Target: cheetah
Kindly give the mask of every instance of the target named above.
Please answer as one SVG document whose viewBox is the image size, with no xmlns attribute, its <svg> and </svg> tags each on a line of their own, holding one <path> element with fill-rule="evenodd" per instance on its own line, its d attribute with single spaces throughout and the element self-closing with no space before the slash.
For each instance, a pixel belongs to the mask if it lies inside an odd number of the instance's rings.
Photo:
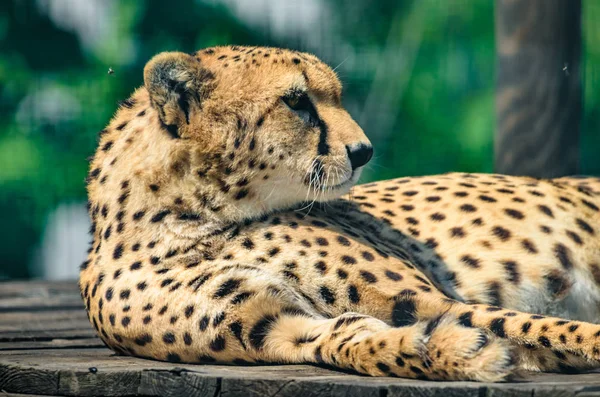
<svg viewBox="0 0 600 397">
<path fill-rule="evenodd" d="M 144 68 L 144 85 L 122 104 L 101 136 L 87 179 L 92 241 L 87 260 L 80 267 L 80 288 L 90 321 L 104 343 L 116 353 L 172 362 L 244 365 L 266 363 L 310 363 L 368 375 L 440 380 L 501 381 L 522 370 L 572 372 L 598 367 L 600 350 L 600 296 L 600 180 L 567 178 L 551 180 L 480 174 L 456 174 L 400 179 L 354 186 L 374 151 L 368 139 L 341 104 L 341 84 L 332 70 L 313 55 L 275 48 L 233 46 L 208 48 L 192 54 L 169 52 L 154 56 Z"/>
</svg>

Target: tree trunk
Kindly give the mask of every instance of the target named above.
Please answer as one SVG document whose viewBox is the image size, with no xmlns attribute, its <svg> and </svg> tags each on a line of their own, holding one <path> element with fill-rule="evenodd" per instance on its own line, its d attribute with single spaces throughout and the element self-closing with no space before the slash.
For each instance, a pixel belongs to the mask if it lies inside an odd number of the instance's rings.
<svg viewBox="0 0 600 397">
<path fill-rule="evenodd" d="M 581 0 L 497 0 L 495 12 L 497 65 L 495 169 L 498 173 L 539 177 L 553 177 L 577 174 L 579 169 L 579 143 L 582 102 L 582 93 L 580 69 L 581 41 Z"/>
</svg>

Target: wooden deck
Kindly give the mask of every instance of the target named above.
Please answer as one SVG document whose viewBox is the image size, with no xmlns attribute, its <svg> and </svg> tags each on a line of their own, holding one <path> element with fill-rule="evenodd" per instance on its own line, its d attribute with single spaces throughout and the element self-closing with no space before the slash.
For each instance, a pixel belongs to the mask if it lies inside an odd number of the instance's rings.
<svg viewBox="0 0 600 397">
<path fill-rule="evenodd" d="M 600 372 L 577 375 L 532 374 L 511 383 L 485 384 L 466 382 L 430 382 L 390 378 L 373 378 L 351 375 L 307 365 L 235 367 L 223 366 L 180 365 L 116 356 L 102 344 L 89 324 L 75 283 L 22 282 L 16 283 L 0 283 L 0 396 L 27 394 L 62 396 L 182 396 L 186 395 L 197 396 L 369 396 L 377 397 L 408 396 L 476 396 L 557 396 L 600 397 Z"/>
</svg>

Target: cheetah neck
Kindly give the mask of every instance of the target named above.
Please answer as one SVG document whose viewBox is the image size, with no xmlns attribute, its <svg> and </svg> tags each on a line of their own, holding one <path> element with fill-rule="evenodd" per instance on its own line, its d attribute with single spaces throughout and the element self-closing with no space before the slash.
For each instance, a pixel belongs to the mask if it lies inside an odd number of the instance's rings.
<svg viewBox="0 0 600 397">
<path fill-rule="evenodd" d="M 123 239 L 133 241 L 139 235 L 148 236 L 152 241 L 167 240 L 187 240 L 213 246 L 221 235 L 250 220 L 278 209 L 268 207 L 266 200 L 260 200 L 258 189 L 253 186 L 253 170 L 230 171 L 240 163 L 225 157 L 225 144 L 212 144 L 208 147 L 191 149 L 185 140 L 172 137 L 161 123 L 156 112 L 150 105 L 147 92 L 141 88 L 120 109 L 101 137 L 99 147 L 93 159 L 88 180 L 88 189 L 95 244 L 99 245 L 114 233 L 121 235 Z"/>
</svg>

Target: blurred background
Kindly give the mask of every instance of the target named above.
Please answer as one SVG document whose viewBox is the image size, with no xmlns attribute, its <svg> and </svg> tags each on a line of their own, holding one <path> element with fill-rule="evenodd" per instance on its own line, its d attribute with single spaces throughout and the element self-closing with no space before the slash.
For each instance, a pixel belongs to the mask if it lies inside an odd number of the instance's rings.
<svg viewBox="0 0 600 397">
<path fill-rule="evenodd" d="M 456 171 L 489 172 L 493 171 L 495 53 L 493 0 L 297 0 L 1 0 L 0 9 L 0 279 L 46 278 L 53 279 L 75 278 L 89 242 L 84 183 L 88 157 L 94 153 L 98 133 L 112 116 L 118 101 L 126 98 L 142 81 L 142 67 L 153 54 L 167 50 L 193 51 L 209 46 L 231 44 L 283 46 L 313 53 L 337 69 L 344 86 L 344 104 L 375 144 L 375 157 L 362 177 L 362 182 L 406 175 L 420 175 Z M 582 75 L 584 105 L 581 123 L 580 166 L 582 173 L 600 175 L 600 0 L 582 0 Z"/>
</svg>

